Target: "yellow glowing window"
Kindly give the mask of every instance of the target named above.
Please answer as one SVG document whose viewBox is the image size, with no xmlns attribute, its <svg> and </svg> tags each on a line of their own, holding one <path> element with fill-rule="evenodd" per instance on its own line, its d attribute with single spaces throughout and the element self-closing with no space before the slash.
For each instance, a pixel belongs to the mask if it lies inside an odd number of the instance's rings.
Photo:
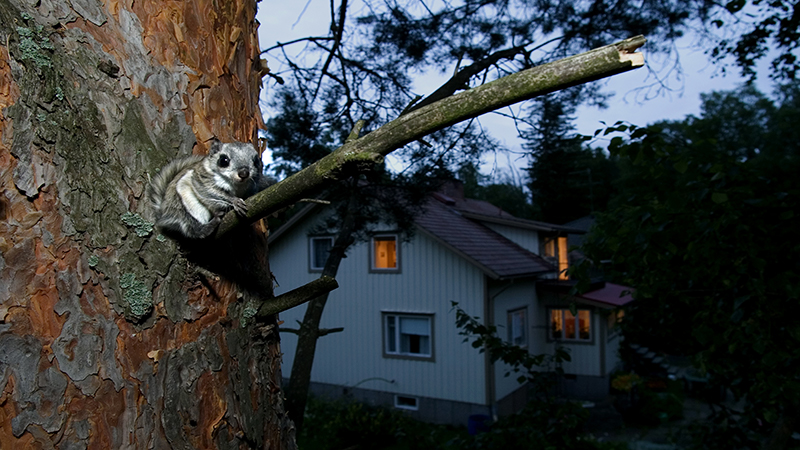
<svg viewBox="0 0 800 450">
<path fill-rule="evenodd" d="M 551 238 L 545 241 L 543 250 L 545 257 L 554 258 L 558 264 L 558 279 L 565 280 L 569 279 L 566 272 L 569 266 L 567 237 L 558 237 L 556 238 Z"/>
<path fill-rule="evenodd" d="M 568 265 L 568 256 L 567 249 L 568 251 L 567 237 L 558 237 L 558 261 L 559 279 L 564 280 L 568 279 L 567 273 Z"/>
<path fill-rule="evenodd" d="M 560 340 L 568 340 L 587 341 L 591 340 L 591 316 L 589 310 L 577 310 L 577 316 L 572 314 L 569 309 L 553 309 L 550 314 L 551 318 L 550 335 L 551 339 Z"/>
<path fill-rule="evenodd" d="M 396 236 L 383 236 L 373 238 L 373 269 L 397 269 L 397 241 Z"/>
</svg>

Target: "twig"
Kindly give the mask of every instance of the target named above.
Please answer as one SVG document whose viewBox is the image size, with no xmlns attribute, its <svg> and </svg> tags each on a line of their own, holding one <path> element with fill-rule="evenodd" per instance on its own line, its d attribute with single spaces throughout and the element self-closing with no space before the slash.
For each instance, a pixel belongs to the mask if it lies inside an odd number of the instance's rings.
<svg viewBox="0 0 800 450">
<path fill-rule="evenodd" d="M 644 55 L 635 51 L 646 42 L 642 35 L 621 42 L 519 72 L 451 96 L 410 112 L 358 139 L 349 141 L 333 152 L 295 174 L 257 194 L 247 200 L 248 212 L 246 217 L 239 217 L 233 212 L 227 213 L 216 233 L 217 239 L 241 223 L 250 223 L 305 198 L 312 196 L 333 181 L 348 175 L 353 170 L 360 170 L 382 162 L 385 155 L 407 144 L 446 127 L 513 104 L 545 94 L 638 68 L 644 65 Z"/>
</svg>

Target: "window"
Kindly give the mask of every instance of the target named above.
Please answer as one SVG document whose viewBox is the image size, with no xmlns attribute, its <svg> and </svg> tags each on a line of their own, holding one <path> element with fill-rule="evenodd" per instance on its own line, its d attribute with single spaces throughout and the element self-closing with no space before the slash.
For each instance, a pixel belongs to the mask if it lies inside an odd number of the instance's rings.
<svg viewBox="0 0 800 450">
<path fill-rule="evenodd" d="M 372 256 L 371 269 L 374 271 L 396 271 L 399 269 L 398 260 L 397 235 L 387 235 L 385 236 L 375 236 L 372 240 Z"/>
<path fill-rule="evenodd" d="M 420 315 L 384 314 L 384 352 L 386 356 L 432 358 L 433 354 L 432 329 L 432 316 Z"/>
<path fill-rule="evenodd" d="M 523 347 L 527 346 L 527 320 L 526 316 L 527 310 L 526 308 L 522 308 L 508 312 L 508 334 L 509 332 L 508 340 L 511 344 Z"/>
<path fill-rule="evenodd" d="M 558 279 L 567 281 L 568 277 L 566 272 L 569 266 L 568 253 L 568 246 L 567 237 L 555 237 L 553 238 L 548 238 L 544 244 L 544 255 L 545 257 L 554 259 L 557 263 L 558 271 Z"/>
<path fill-rule="evenodd" d="M 589 310 L 578 310 L 576 316 L 568 309 L 554 309 L 550 311 L 550 339 L 557 340 L 591 341 L 591 315 Z"/>
<path fill-rule="evenodd" d="M 394 400 L 394 405 L 396 408 L 403 409 L 411 410 L 415 411 L 418 410 L 418 398 L 414 397 L 395 395 Z"/>
<path fill-rule="evenodd" d="M 309 266 L 311 271 L 321 271 L 323 270 L 328 257 L 329 252 L 333 245 L 333 237 L 311 237 L 309 241 L 310 256 L 309 261 Z"/>
</svg>

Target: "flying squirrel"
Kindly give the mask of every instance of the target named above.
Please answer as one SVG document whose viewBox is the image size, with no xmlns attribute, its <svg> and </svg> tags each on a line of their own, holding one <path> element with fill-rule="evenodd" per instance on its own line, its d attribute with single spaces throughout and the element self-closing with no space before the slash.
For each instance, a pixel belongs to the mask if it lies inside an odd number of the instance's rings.
<svg viewBox="0 0 800 450">
<path fill-rule="evenodd" d="M 175 160 L 163 168 L 153 179 L 149 188 L 148 198 L 152 207 L 156 226 L 163 234 L 180 242 L 206 238 L 213 234 L 225 213 L 232 209 L 239 215 L 246 215 L 247 209 L 244 199 L 275 183 L 272 179 L 263 175 L 263 167 L 260 156 L 253 145 L 240 142 L 223 143 L 215 139 L 207 156 L 195 155 Z"/>
<path fill-rule="evenodd" d="M 263 233 L 256 232 L 253 226 L 242 227 L 220 239 L 206 239 L 213 235 L 225 214 L 232 209 L 241 216 L 247 213 L 247 207 L 244 199 L 264 189 L 274 183 L 273 179 L 264 175 L 260 155 L 252 144 L 240 142 L 223 143 L 215 139 L 207 156 L 194 155 L 175 160 L 166 165 L 152 180 L 146 194 L 157 229 L 164 235 L 176 240 L 189 259 L 199 266 L 230 279 L 242 290 L 242 295 L 264 299 L 267 292 L 271 294 L 272 284 L 267 268 L 266 239 Z"/>
</svg>

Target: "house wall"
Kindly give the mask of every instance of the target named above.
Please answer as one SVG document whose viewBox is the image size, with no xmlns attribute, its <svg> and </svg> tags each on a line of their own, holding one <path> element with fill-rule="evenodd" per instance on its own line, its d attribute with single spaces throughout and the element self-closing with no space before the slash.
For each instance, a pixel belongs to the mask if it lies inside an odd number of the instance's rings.
<svg viewBox="0 0 800 450">
<path fill-rule="evenodd" d="M 501 235 L 529 251 L 536 254 L 540 254 L 538 233 L 534 231 L 498 224 L 483 222 L 481 223 Z"/>
<path fill-rule="evenodd" d="M 547 352 L 553 353 L 557 344 L 569 350 L 571 361 L 563 363 L 562 367 L 566 376 L 559 387 L 560 393 L 569 396 L 584 398 L 601 398 L 607 395 L 609 391 L 609 375 L 618 363 L 618 335 L 610 339 L 607 330 L 607 320 L 602 311 L 595 307 L 578 304 L 578 309 L 589 309 L 591 313 L 591 326 L 592 340 L 588 342 L 572 342 L 566 341 L 554 342 L 549 337 L 549 308 L 569 308 L 570 302 L 559 298 L 554 292 L 540 292 L 539 314 L 542 318 L 539 337 L 544 343 Z"/>
<path fill-rule="evenodd" d="M 400 246 L 400 273 L 369 273 L 368 244 L 354 244 L 343 261 L 337 277 L 340 287 L 331 293 L 322 320 L 322 328 L 345 327 L 344 332 L 327 335 L 319 340 L 312 375 L 312 382 L 412 396 L 483 405 L 487 405 L 485 357 L 459 336 L 451 304 L 454 300 L 471 315 L 483 317 L 484 275 L 473 266 L 456 256 L 425 234 L 417 232 L 412 242 L 402 242 Z M 383 357 L 382 312 L 433 313 L 434 361 L 388 358 Z M 317 278 L 319 274 L 308 271 L 308 235 L 312 222 L 306 219 L 270 246 L 271 269 L 279 284 L 276 293 L 286 292 Z M 284 377 L 289 377 L 297 340 L 295 334 L 281 333 Z M 305 311 L 304 305 L 280 314 L 285 327 L 296 328 Z"/>
<path fill-rule="evenodd" d="M 537 338 L 540 334 L 537 329 L 543 319 L 539 311 L 535 283 L 531 280 L 494 281 L 490 284 L 489 295 L 493 315 L 492 320 L 497 329 L 498 335 L 504 339 L 508 339 L 508 312 L 522 308 L 526 308 L 527 320 L 528 344 L 529 353 L 538 354 L 545 351 L 542 340 Z M 494 364 L 495 400 L 500 401 L 518 390 L 521 386 L 517 379 L 522 373 L 511 373 L 507 378 L 505 375 L 511 367 L 499 361 Z"/>
</svg>

